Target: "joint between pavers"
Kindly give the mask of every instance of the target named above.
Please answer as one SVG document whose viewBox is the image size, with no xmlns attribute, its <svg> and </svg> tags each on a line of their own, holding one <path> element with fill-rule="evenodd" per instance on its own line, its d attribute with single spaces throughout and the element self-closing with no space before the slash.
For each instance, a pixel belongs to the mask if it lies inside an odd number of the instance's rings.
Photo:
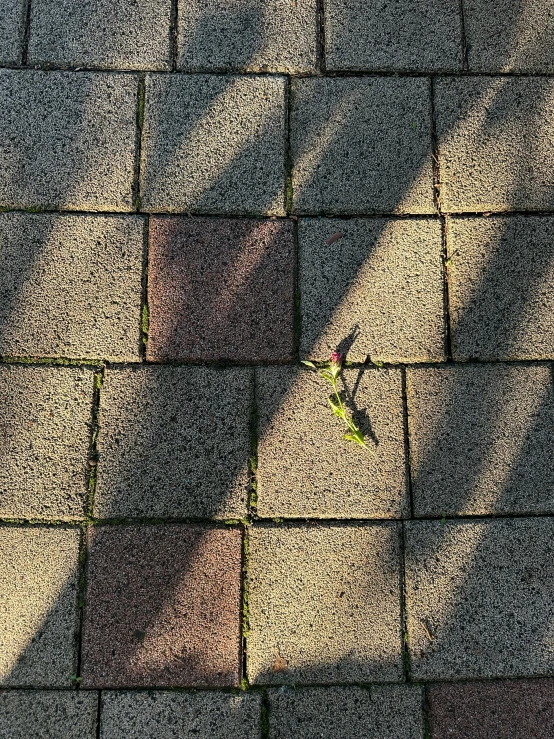
<svg viewBox="0 0 554 739">
<path fill-rule="evenodd" d="M 443 315 L 447 362 L 451 363 L 453 361 L 452 342 L 452 323 L 450 313 L 450 299 L 449 266 L 450 264 L 448 252 L 448 222 L 445 216 L 441 214 L 441 236 L 442 242 L 441 249 L 441 253 L 443 288 Z"/>
<path fill-rule="evenodd" d="M 464 0 L 459 0 L 460 31 L 461 35 L 462 55 L 463 71 L 469 71 L 468 50 L 467 35 L 466 30 L 465 17 Z"/>
<path fill-rule="evenodd" d="M 400 535 L 400 560 L 399 564 L 400 586 L 400 610 L 401 632 L 401 652 L 404 676 L 407 683 L 412 683 L 412 674 L 411 661 L 409 647 L 409 638 L 407 622 L 406 574 L 406 529 L 405 522 L 402 520 Z"/>
<path fill-rule="evenodd" d="M 242 535 L 242 550 L 241 573 L 241 627 L 240 650 L 239 658 L 241 669 L 241 679 L 240 684 L 241 690 L 247 691 L 250 688 L 247 669 L 247 641 L 250 631 L 249 604 L 249 587 L 248 578 L 249 556 L 249 532 L 248 525 L 244 525 Z"/>
<path fill-rule="evenodd" d="M 429 686 L 426 684 L 424 684 L 422 694 L 422 713 L 423 721 L 424 739 L 432 739 L 431 714 L 429 700 Z"/>
<path fill-rule="evenodd" d="M 135 151 L 134 174 L 132 199 L 134 208 L 134 212 L 139 213 L 141 206 L 140 181 L 141 175 L 142 151 L 142 133 L 144 121 L 145 97 L 145 73 L 141 72 L 138 82 L 137 95 L 136 130 L 135 137 Z"/>
<path fill-rule="evenodd" d="M 406 482 L 409 499 L 410 520 L 414 518 L 414 503 L 413 494 L 411 457 L 409 431 L 408 414 L 407 387 L 407 379 L 406 366 L 401 366 L 401 387 L 403 411 L 404 451 L 405 449 L 405 466 Z"/>
<path fill-rule="evenodd" d="M 325 25 L 325 9 L 324 4 L 325 0 L 317 0 L 316 13 L 317 17 L 318 29 L 316 45 L 316 65 L 318 72 L 322 75 L 326 74 L 326 48 Z"/>
<path fill-rule="evenodd" d="M 170 23 L 170 51 L 171 71 L 174 72 L 177 70 L 178 46 L 178 0 L 171 0 Z"/>
<path fill-rule="evenodd" d="M 79 690 L 82 678 L 81 674 L 82 658 L 82 642 L 84 622 L 84 612 L 86 592 L 86 569 L 88 554 L 88 543 L 87 539 L 88 531 L 88 527 L 84 524 L 81 528 L 79 548 L 78 565 L 77 605 L 78 609 L 78 630 L 76 635 L 77 653 L 77 658 L 76 673 L 74 679 L 76 689 Z"/>
<path fill-rule="evenodd" d="M 270 739 L 270 721 L 269 723 L 270 706 L 269 697 L 267 688 L 264 688 L 262 692 L 260 724 L 260 739 Z"/>
<path fill-rule="evenodd" d="M 149 328 L 150 316 L 148 298 L 148 280 L 149 258 L 150 219 L 148 215 L 144 224 L 143 239 L 143 252 L 141 282 L 141 297 L 140 326 L 139 351 L 142 361 L 146 363 L 146 356 Z"/>
<path fill-rule="evenodd" d="M 104 691 L 100 690 L 97 697 L 97 702 L 96 725 L 96 730 L 95 735 L 96 739 L 101 739 L 101 722 L 103 706 L 103 692 Z"/>
<path fill-rule="evenodd" d="M 257 397 L 257 385 L 256 370 L 252 372 L 251 384 L 251 400 L 250 413 L 248 422 L 249 428 L 250 449 L 249 466 L 249 482 L 247 508 L 249 517 L 256 516 L 256 512 L 258 499 L 257 488 L 258 483 L 257 479 L 258 463 L 258 422 L 259 424 Z"/>
<path fill-rule="evenodd" d="M 287 76 L 285 92 L 285 139 L 284 143 L 285 157 L 284 165 L 285 177 L 284 209 L 287 217 L 290 217 L 293 206 L 293 191 L 292 170 L 291 133 L 292 88 L 291 77 Z"/>
<path fill-rule="evenodd" d="M 294 342 L 293 351 L 294 361 L 297 365 L 301 363 L 300 356 L 301 334 L 301 301 L 300 278 L 300 251 L 298 225 L 298 218 L 293 218 L 293 238 L 295 254 L 294 257 L 294 271 L 293 278 L 294 282 L 293 295 L 293 338 Z"/>
<path fill-rule="evenodd" d="M 98 450 L 99 416 L 100 396 L 105 374 L 105 366 L 94 373 L 94 386 L 92 406 L 91 429 L 91 435 L 88 459 L 88 491 L 87 520 L 93 520 L 94 500 L 96 490 L 97 478 Z"/>
<path fill-rule="evenodd" d="M 24 33 L 23 33 L 21 53 L 21 63 L 24 68 L 28 65 L 28 52 L 30 35 L 31 15 L 31 4 L 32 0 L 27 0 L 26 4 L 25 13 Z"/>
</svg>

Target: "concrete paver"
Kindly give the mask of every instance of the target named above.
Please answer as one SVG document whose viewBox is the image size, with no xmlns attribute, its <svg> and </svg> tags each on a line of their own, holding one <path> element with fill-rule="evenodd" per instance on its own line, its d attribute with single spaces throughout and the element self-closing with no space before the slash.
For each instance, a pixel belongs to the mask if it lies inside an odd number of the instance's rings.
<svg viewBox="0 0 554 739">
<path fill-rule="evenodd" d="M 0 736 L 12 739 L 61 739 L 96 739 L 96 721 L 98 696 L 95 692 L 55 691 L 21 691 L 13 690 L 0 692 Z"/>
<path fill-rule="evenodd" d="M 0 18 L 0 63 L 9 64 L 16 64 L 20 62 L 21 58 L 24 34 L 26 10 L 26 0 L 3 0 L 1 7 Z"/>
</svg>

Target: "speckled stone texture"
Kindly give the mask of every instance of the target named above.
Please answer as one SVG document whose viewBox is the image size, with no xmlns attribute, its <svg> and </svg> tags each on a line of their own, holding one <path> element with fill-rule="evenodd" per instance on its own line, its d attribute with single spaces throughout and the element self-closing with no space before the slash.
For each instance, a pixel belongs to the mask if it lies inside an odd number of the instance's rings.
<svg viewBox="0 0 554 739">
<path fill-rule="evenodd" d="M 0 692 L 0 736 L 12 739 L 65 739 L 95 739 L 98 695 L 94 692 L 56 691 L 14 691 Z"/>
<path fill-rule="evenodd" d="M 144 739 L 227 739 L 259 739 L 261 723 L 261 693 L 230 694 L 211 691 L 202 693 L 136 692 L 109 692 L 102 693 L 102 711 L 100 739 L 127 739 L 131 736 L 139 736 Z"/>
<path fill-rule="evenodd" d="M 438 79 L 435 85 L 435 112 L 437 124 L 441 184 L 440 195 L 443 212 L 460 212 L 553 210 L 554 204 L 554 188 L 551 183 L 551 173 L 554 167 L 554 80 L 543 78 L 516 78 L 463 77 Z"/>
<path fill-rule="evenodd" d="M 399 527 L 390 524 L 335 526 L 309 524 L 291 527 L 271 527 L 255 526 L 250 530 L 248 576 L 249 608 L 249 632 L 246 645 L 248 677 L 251 682 L 265 684 L 342 683 L 402 680 L 400 597 Z"/>
<path fill-rule="evenodd" d="M 337 347 L 348 354 L 348 361 L 364 361 L 368 358 L 383 362 L 441 361 L 445 358 L 445 338 L 441 252 L 442 248 L 440 221 L 433 219 L 379 219 L 370 220 L 302 219 L 299 223 L 299 277 L 301 324 L 300 353 L 305 358 L 326 360 Z"/>
<path fill-rule="evenodd" d="M 0 308 L 0 354 L 14 356 L 53 357 L 59 356 L 78 359 L 102 358 L 111 361 L 140 361 L 141 282 L 143 251 L 143 219 L 133 217 L 49 214 L 3 213 L 0 217 L 0 288 L 3 298 Z"/>
<path fill-rule="evenodd" d="M 212 75 L 147 75 L 145 113 L 142 144 L 141 185 L 142 209 L 152 212 L 215 213 L 229 215 L 284 215 L 285 156 L 285 79 L 278 77 L 247 77 Z"/>
<path fill-rule="evenodd" d="M 554 398 L 551 370 L 548 366 L 495 365 L 462 365 L 453 367 L 409 369 L 407 375 L 407 391 L 414 508 L 416 516 L 554 513 L 554 460 L 551 450 L 554 433 Z"/>
<path fill-rule="evenodd" d="M 37 519 L 80 519 L 85 515 L 88 480 L 88 460 L 91 432 L 94 375 L 90 369 L 47 367 L 12 366 L 4 364 L 0 366 L 0 423 L 2 430 L 0 440 L 0 516 L 10 518 Z"/>
<path fill-rule="evenodd" d="M 293 204 L 295 212 L 301 214 L 434 213 L 433 190 L 430 88 L 429 80 L 412 78 L 317 78 L 293 80 L 291 92 L 291 141 Z"/>
<path fill-rule="evenodd" d="M 25 24 L 26 8 L 26 0 L 3 0 L 0 11 L 0 63 L 9 64 L 16 64 L 20 62 L 21 58 Z"/>
<path fill-rule="evenodd" d="M 554 734 L 554 680 L 516 680 L 501 682 L 432 685 L 429 690 L 429 700 L 431 716 L 431 739 L 550 739 Z"/>
<path fill-rule="evenodd" d="M 68 688 L 72 685 L 71 677 L 77 671 L 77 642 L 79 623 L 77 598 L 79 542 L 80 534 L 77 528 L 14 527 L 0 526 L 0 686 Z M 5 694 L 0 691 L 0 728 L 5 715 L 3 709 L 9 712 L 9 704 L 2 706 Z M 0 736 L 13 736 L 4 734 L 0 729 Z"/>
<path fill-rule="evenodd" d="M 554 645 L 551 620 L 554 595 L 554 518 L 493 519 L 477 521 L 416 521 L 407 523 L 406 576 L 406 602 L 408 637 L 413 678 L 417 680 L 510 677 L 523 677 L 551 674 L 554 667 Z"/>
<path fill-rule="evenodd" d="M 148 289 L 150 317 L 147 353 L 147 360 L 266 362 L 292 361 L 294 349 L 294 287 L 295 253 L 292 221 L 234 219 L 162 217 L 151 219 L 150 232 Z"/>
<path fill-rule="evenodd" d="M 33 0 L 31 11 L 29 50 L 29 63 L 108 68 L 170 70 L 170 30 L 171 0 L 78 0 Z"/>
<path fill-rule="evenodd" d="M 249 420 L 252 397 L 252 370 L 245 368 L 215 369 L 192 367 L 136 367 L 107 371 L 100 399 L 98 448 L 99 456 L 97 485 L 95 499 L 95 515 L 102 518 L 121 517 L 160 517 L 241 518 L 247 514 L 248 462 L 250 455 Z"/>
<path fill-rule="evenodd" d="M 315 72 L 318 23 L 316 0 L 245 0 L 191 0 L 179 7 L 178 20 L 178 49 L 177 68 L 188 71 L 218 71 L 283 72 L 292 73 Z"/>
<path fill-rule="evenodd" d="M 239 529 L 219 529 L 202 526 L 167 524 L 162 526 L 112 526 L 95 528 L 90 535 L 89 543 L 87 589 L 82 652 L 83 687 L 195 687 L 237 686 L 240 679 L 241 533 Z"/>
<path fill-rule="evenodd" d="M 367 451 L 342 438 L 347 427 L 333 415 L 327 401 L 332 387 L 315 372 L 293 368 L 257 368 L 257 400 L 259 423 L 259 435 L 257 481 L 257 514 L 262 517 L 398 518 L 408 514 L 408 499 L 405 464 L 401 374 L 396 370 L 348 370 L 343 373 L 344 400 L 352 413 L 352 396 L 355 408 L 354 418 L 366 438 Z"/>
</svg>

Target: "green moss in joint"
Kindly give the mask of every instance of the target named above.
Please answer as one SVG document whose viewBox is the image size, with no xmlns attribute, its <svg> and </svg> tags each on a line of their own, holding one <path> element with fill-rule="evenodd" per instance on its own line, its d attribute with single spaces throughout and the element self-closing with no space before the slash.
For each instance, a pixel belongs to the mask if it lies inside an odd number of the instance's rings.
<svg viewBox="0 0 554 739">
<path fill-rule="evenodd" d="M 147 304 L 144 304 L 142 311 L 141 320 L 141 324 L 142 340 L 145 345 L 147 344 L 149 327 L 149 310 Z"/>
</svg>

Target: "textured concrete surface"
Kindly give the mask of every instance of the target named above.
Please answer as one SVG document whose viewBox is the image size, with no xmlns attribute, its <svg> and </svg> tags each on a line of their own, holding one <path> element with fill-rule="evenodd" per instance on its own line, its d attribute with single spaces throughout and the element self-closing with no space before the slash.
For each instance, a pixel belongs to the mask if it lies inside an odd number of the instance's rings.
<svg viewBox="0 0 554 739">
<path fill-rule="evenodd" d="M 202 693 L 136 692 L 107 692 L 102 694 L 102 713 L 100 739 L 126 739 L 130 736 L 139 736 L 145 739 L 219 739 L 259 739 L 261 722 L 261 693 L 228 694 L 211 691 Z"/>
<path fill-rule="evenodd" d="M 257 514 L 262 517 L 398 518 L 408 514 L 401 379 L 400 371 L 374 370 L 349 370 L 342 374 L 346 384 L 345 402 L 353 397 L 356 410 L 354 417 L 366 439 L 367 451 L 342 438 L 347 426 L 333 415 L 327 401 L 332 387 L 317 374 L 306 369 L 268 367 L 257 369 L 257 399 L 259 426 L 257 485 Z"/>
<path fill-rule="evenodd" d="M 255 526 L 250 530 L 248 573 L 249 609 L 249 632 L 246 646 L 248 675 L 251 682 L 259 684 L 287 684 L 384 681 L 402 681 L 400 598 L 399 528 L 394 524 L 331 526 L 307 524 L 303 526 L 280 528 Z"/>
<path fill-rule="evenodd" d="M 64 739 L 96 739 L 97 694 L 93 692 L 45 691 L 5 691 L 0 693 L 0 736 L 12 739 Z"/>
<path fill-rule="evenodd" d="M 101 358 L 113 361 L 140 361 L 141 284 L 144 224 L 142 218 L 81 215 L 2 213 L 0 217 L 0 289 L 3 299 L 0 309 L 0 354 L 14 356 L 85 358 Z"/>
<path fill-rule="evenodd" d="M 26 4 L 25 0 L 3 0 L 0 10 L 0 62 L 6 64 L 16 64 L 20 62 L 23 42 L 25 24 L 26 8 Z"/>
<path fill-rule="evenodd" d="M 285 78 L 194 75 L 148 75 L 146 83 L 146 97 L 142 152 L 141 181 L 142 207 L 148 211 L 219 213 L 230 215 L 278 215 L 284 213 L 285 117 Z"/>
<path fill-rule="evenodd" d="M 431 739 L 516 739 L 550 739 L 554 734 L 554 680 L 517 680 L 500 682 L 432 685 L 429 690 L 429 700 L 431 716 Z"/>
<path fill-rule="evenodd" d="M 409 648 L 411 656 L 412 674 L 416 680 L 457 679 L 479 677 L 521 677 L 552 674 L 554 663 L 552 624 L 552 606 L 554 595 L 554 518 L 515 518 L 478 521 L 417 521 L 407 523 L 406 578 L 406 604 Z"/>
<path fill-rule="evenodd" d="M 363 0 L 324 0 L 325 22 L 325 52 L 327 69 L 331 71 L 372 70 L 445 71 L 462 69 L 462 54 L 461 23 L 458 5 L 450 0 L 397 0 L 385 3 L 368 3 Z"/>
<path fill-rule="evenodd" d="M 295 213 L 363 214 L 368 213 L 434 213 L 431 149 L 430 86 L 427 79 L 387 78 L 349 78 L 295 79 L 292 84 L 291 141 L 293 202 Z"/>
<path fill-rule="evenodd" d="M 441 183 L 440 195 L 443 212 L 469 212 L 523 210 L 551 210 L 554 205 L 554 188 L 551 182 L 551 173 L 554 166 L 554 80 L 542 78 L 453 78 L 438 79 L 435 86 L 435 111 L 437 126 Z"/>
<path fill-rule="evenodd" d="M 252 371 L 246 368 L 226 369 L 158 367 L 108 370 L 100 401 L 98 448 L 99 454 L 98 477 L 95 501 L 95 515 L 99 517 L 175 517 L 232 518 L 245 516 L 248 485 L 248 462 L 251 452 L 248 426 L 252 391 Z M 141 419 L 140 427 L 135 421 Z"/>
<path fill-rule="evenodd" d="M 102 210 L 127 211 L 132 209 L 132 189 L 134 168 L 135 126 L 138 82 L 134 77 L 118 74 L 0 70 L 0 159 L 2 166 L 0 181 L 0 205 L 16 208 L 38 207 L 77 210 Z"/>
<path fill-rule="evenodd" d="M 0 526 L 0 686 L 60 687 L 69 688 L 72 684 L 71 677 L 77 671 L 77 642 L 79 623 L 77 602 L 79 530 L 75 528 L 55 528 Z M 0 708 L 5 694 L 0 692 Z M 0 709 L 0 728 L 3 721 Z"/>
<path fill-rule="evenodd" d="M 294 277 L 296 257 L 292 221 L 266 220 L 164 217 L 151 219 L 150 232 L 148 294 L 150 317 L 147 353 L 147 360 L 266 362 L 292 361 L 294 348 Z"/>
<path fill-rule="evenodd" d="M 448 224 L 449 296 L 454 359 L 554 359 L 554 217 L 529 215 L 481 218 L 451 218 Z"/>
<path fill-rule="evenodd" d="M 413 498 L 415 514 L 421 516 L 527 513 L 554 513 L 554 460 L 551 450 L 554 433 L 554 398 L 551 369 L 546 366 L 472 365 L 430 369 L 419 368 L 407 370 L 407 389 Z"/>
<path fill-rule="evenodd" d="M 241 530 L 167 524 L 155 526 L 116 526 L 95 528 L 90 534 L 88 558 L 88 578 L 82 652 L 83 687 L 121 687 L 236 686 L 240 680 Z"/>
<path fill-rule="evenodd" d="M 105 68 L 171 70 L 170 49 L 170 30 L 171 0 L 135 0 L 131 2 L 118 0 L 32 0 L 29 45 L 29 64 L 46 64 Z"/>
<path fill-rule="evenodd" d="M 79 519 L 85 516 L 88 481 L 87 466 L 91 436 L 92 407 L 94 376 L 92 370 L 60 367 L 35 367 L 2 365 L 0 369 L 0 392 L 2 399 L 0 406 L 1 441 L 0 446 L 0 515 L 7 518 L 42 519 Z"/>
<path fill-rule="evenodd" d="M 299 280 L 301 320 L 300 353 L 305 358 L 325 360 L 341 345 L 348 350 L 348 361 L 364 361 L 368 358 L 383 362 L 439 361 L 445 358 L 445 331 L 444 322 L 441 225 L 438 220 L 422 219 L 398 220 L 380 219 L 302 219 L 299 223 Z"/>
<path fill-rule="evenodd" d="M 315 72 L 318 23 L 316 0 L 268 0 L 191 0 L 179 8 L 178 19 L 178 49 L 177 68 L 188 71 L 247 71 L 300 73 L 305 72 Z"/>
</svg>

